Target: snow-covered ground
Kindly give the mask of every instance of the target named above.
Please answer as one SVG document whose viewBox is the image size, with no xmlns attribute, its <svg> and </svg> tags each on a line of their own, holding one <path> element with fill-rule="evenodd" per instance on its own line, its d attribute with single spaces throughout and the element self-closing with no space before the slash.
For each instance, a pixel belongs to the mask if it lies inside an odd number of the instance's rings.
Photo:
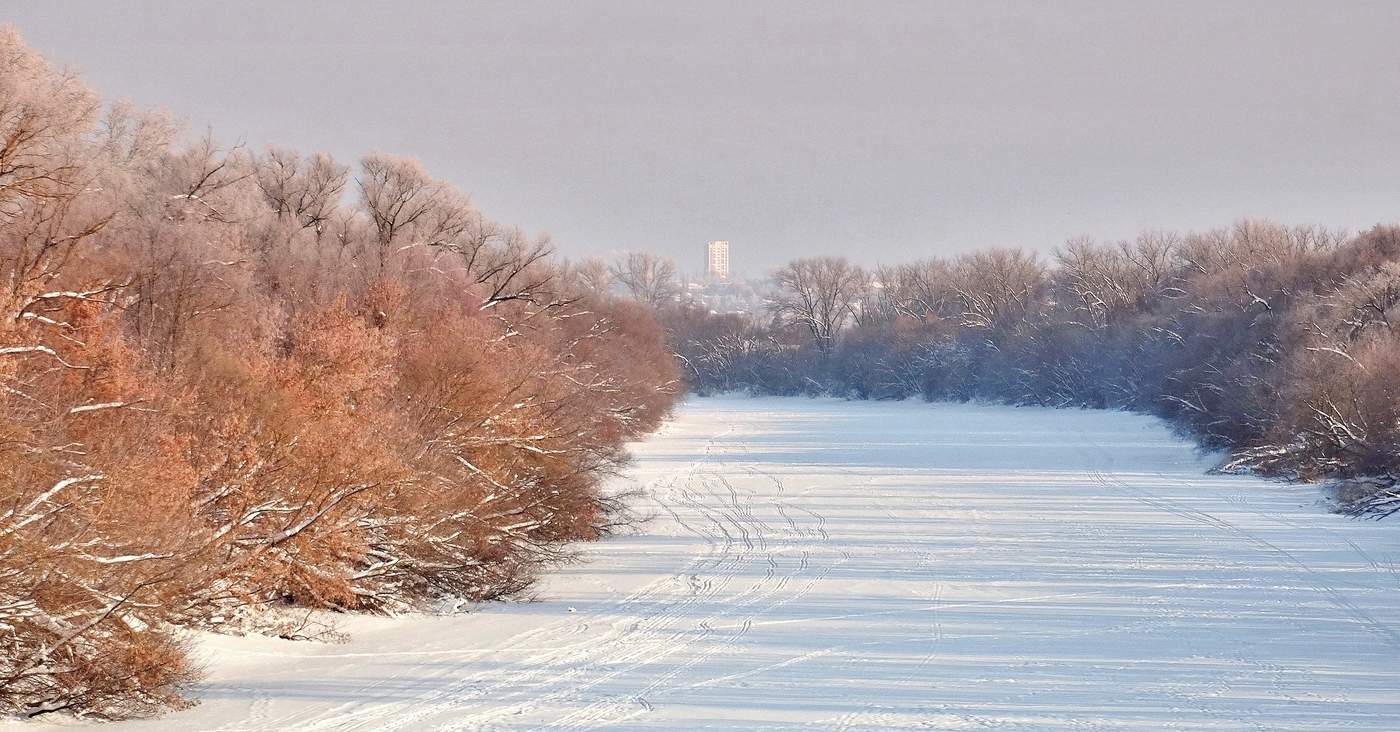
<svg viewBox="0 0 1400 732">
<path fill-rule="evenodd" d="M 657 437 L 639 445 L 630 479 L 647 488 L 652 519 L 638 534 L 588 546 L 582 563 L 558 571 L 542 585 L 538 603 L 489 606 L 462 617 L 351 620 L 349 644 L 329 646 L 261 639 L 206 640 L 210 673 L 198 707 L 152 722 L 112 725 L 111 730 L 179 730 L 774 729 L 1255 730 L 1400 730 L 1400 524 L 1352 521 L 1326 513 L 1318 488 L 1204 474 L 1211 462 L 1149 418 L 1109 412 L 793 399 L 692 400 Z"/>
</svg>

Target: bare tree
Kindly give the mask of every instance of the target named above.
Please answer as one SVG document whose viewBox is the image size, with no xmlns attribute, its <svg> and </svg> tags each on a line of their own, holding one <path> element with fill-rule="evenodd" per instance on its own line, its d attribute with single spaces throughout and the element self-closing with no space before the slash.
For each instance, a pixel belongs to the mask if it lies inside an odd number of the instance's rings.
<svg viewBox="0 0 1400 732">
<path fill-rule="evenodd" d="M 888 306 L 901 316 L 921 321 L 938 320 L 947 317 L 953 317 L 961 312 L 952 285 L 951 267 L 944 259 L 925 259 L 909 263 L 882 268 L 876 276 L 883 285 L 884 296 L 889 302 Z"/>
<path fill-rule="evenodd" d="M 633 299 L 655 306 L 665 302 L 673 301 L 679 294 L 680 290 L 673 261 L 651 253 L 628 253 L 624 258 L 612 265 L 610 269 L 613 279 L 624 287 Z"/>
<path fill-rule="evenodd" d="M 1009 332 L 1024 324 L 1027 317 L 1037 305 L 1037 296 L 1046 279 L 1045 269 L 1036 256 L 1017 249 L 990 249 L 959 258 L 954 269 L 954 289 L 963 309 L 963 323 L 965 327 L 987 329 L 999 332 Z"/>
<path fill-rule="evenodd" d="M 358 181 L 362 206 L 374 224 L 378 269 L 381 275 L 393 255 L 418 247 L 448 247 L 459 251 L 468 250 L 469 257 L 487 241 L 493 233 L 464 194 L 429 176 L 418 161 L 377 153 L 362 158 L 361 165 L 363 174 Z"/>
<path fill-rule="evenodd" d="M 856 313 L 858 307 L 868 288 L 869 278 L 864 270 L 839 257 L 818 257 L 793 260 L 777 272 L 774 277 L 778 292 L 769 309 L 783 322 L 807 329 L 820 351 L 828 352 L 834 347 L 836 335 Z"/>
<path fill-rule="evenodd" d="M 611 288 L 613 280 L 611 271 L 605 261 L 596 257 L 590 257 L 574 263 L 569 268 L 569 277 L 574 286 L 581 291 L 596 295 L 607 295 Z"/>
<path fill-rule="evenodd" d="M 562 305 L 564 301 L 556 298 L 553 285 L 559 269 L 545 261 L 554 252 L 548 236 L 530 239 L 520 229 L 510 229 L 485 256 L 476 256 L 465 268 L 479 288 L 483 299 L 479 307 L 484 310 L 506 302 L 520 302 L 551 307 Z"/>
<path fill-rule="evenodd" d="M 237 218 L 233 211 L 243 202 L 240 197 L 240 184 L 253 176 L 252 161 L 241 143 L 225 149 L 220 147 L 210 130 L 200 140 L 198 144 L 170 156 L 163 167 L 166 172 L 163 182 L 167 201 L 167 216 L 184 220 L 199 219 L 222 223 L 231 223 Z"/>
<path fill-rule="evenodd" d="M 1121 242 L 1116 245 L 1098 245 L 1086 239 L 1072 240 L 1055 252 L 1057 266 L 1052 276 L 1056 304 L 1071 315 L 1072 321 L 1092 329 L 1101 329 L 1125 315 L 1143 310 L 1164 293 L 1173 275 L 1172 257 L 1177 243 L 1176 235 L 1148 233 L 1131 242 Z"/>
<path fill-rule="evenodd" d="M 70 73 L 53 71 L 41 58 L 24 47 L 12 26 L 0 27 L 0 94 L 0 222 L 13 221 L 25 200 L 50 200 L 75 193 L 80 162 L 73 155 L 78 152 L 75 132 L 85 130 L 94 121 L 98 102 L 96 96 Z"/>
<path fill-rule="evenodd" d="M 323 153 L 304 158 L 294 151 L 270 146 L 265 154 L 255 160 L 255 178 L 259 189 L 278 219 L 289 218 L 302 228 L 312 228 L 319 232 L 337 207 L 348 180 L 349 169 Z"/>
</svg>

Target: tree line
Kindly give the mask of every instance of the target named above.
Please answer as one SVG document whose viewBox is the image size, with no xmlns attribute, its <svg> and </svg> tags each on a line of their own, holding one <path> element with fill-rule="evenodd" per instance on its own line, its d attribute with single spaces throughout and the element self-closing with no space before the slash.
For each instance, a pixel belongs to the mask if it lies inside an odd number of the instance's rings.
<svg viewBox="0 0 1400 732">
<path fill-rule="evenodd" d="M 96 717 L 130 716 L 181 704 L 181 688 L 197 676 L 179 628 L 254 629 L 293 637 L 313 632 L 285 608 L 388 612 L 515 595 L 529 586 L 538 569 L 564 557 L 564 542 L 601 537 L 621 521 L 619 499 L 599 487 L 626 460 L 623 445 L 657 427 L 676 398 L 678 373 L 651 310 L 591 287 L 588 273 L 553 258 L 549 241 L 488 220 L 464 194 L 410 160 L 375 153 L 353 168 L 322 154 L 221 145 L 209 134 L 191 143 L 164 114 L 102 101 L 74 75 L 51 66 L 7 27 L 0 34 L 0 465 L 7 477 L 0 485 L 0 711 L 31 715 L 60 710 Z"/>
<path fill-rule="evenodd" d="M 539 570 L 566 557 L 565 542 L 602 537 L 626 518 L 622 501 L 599 486 L 625 462 L 624 444 L 657 427 L 681 390 L 830 395 L 867 399 L 989 400 L 1028 405 L 1132 409 L 1158 415 L 1231 458 L 1225 467 L 1299 478 L 1347 477 L 1359 510 L 1400 511 L 1400 385 L 1400 227 L 1377 227 L 1360 235 L 1250 221 L 1207 233 L 1148 233 L 1126 242 L 1071 241 L 1048 257 L 1003 248 L 865 270 L 842 258 L 799 258 L 778 271 L 765 318 L 719 315 L 682 303 L 673 262 L 645 253 L 568 264 L 555 257 L 549 240 L 487 219 L 466 195 L 409 160 L 375 152 L 351 167 L 326 155 L 220 145 L 211 134 L 190 141 L 164 114 L 102 101 L 74 75 L 50 65 L 7 27 L 0 32 L 0 462 L 10 478 L 0 485 L 0 712 L 123 717 L 182 705 L 181 689 L 199 674 L 182 641 L 184 627 L 310 636 L 307 609 L 395 612 L 512 596 L 527 589 Z"/>
<path fill-rule="evenodd" d="M 1231 451 L 1226 468 L 1301 479 L 1340 478 L 1355 509 L 1384 515 L 1400 508 L 1400 328 L 1400 228 L 1380 225 L 1355 237 L 1323 229 L 1245 220 L 1229 228 L 1195 233 L 1152 232 L 1121 242 L 1070 241 L 1047 259 L 1019 249 L 994 249 L 865 270 L 840 257 L 793 260 L 777 272 L 767 318 L 713 315 L 693 308 L 677 308 L 666 317 L 687 376 L 700 392 L 740 390 L 766 394 L 818 394 L 867 399 L 989 400 L 1021 405 L 1131 409 L 1160 416 L 1209 447 Z"/>
</svg>

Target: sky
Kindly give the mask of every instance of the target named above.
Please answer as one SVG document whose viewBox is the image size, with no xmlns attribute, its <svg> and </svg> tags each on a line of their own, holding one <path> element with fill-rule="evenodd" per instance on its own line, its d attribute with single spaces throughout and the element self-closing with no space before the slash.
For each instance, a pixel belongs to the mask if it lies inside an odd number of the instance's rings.
<svg viewBox="0 0 1400 732">
<path fill-rule="evenodd" d="M 1122 239 L 1144 230 L 1213 228 L 1247 217 L 1357 229 L 1400 220 L 1400 6 L 1393 2 L 739 2 L 204 2 L 104 2 L 0 0 L 0 20 L 14 23 L 32 46 L 77 71 L 105 96 L 168 109 L 197 131 L 210 127 L 221 140 L 328 152 L 349 162 L 372 150 L 416 157 L 435 175 L 466 189 L 488 217 L 552 236 L 560 253 L 572 257 L 650 250 L 673 257 L 684 271 L 700 271 L 708 239 L 729 239 L 735 271 L 754 276 L 798 256 L 845 255 L 866 265 L 945 255 L 991 246 L 1020 246 L 1048 252 L 1069 238 Z"/>
</svg>

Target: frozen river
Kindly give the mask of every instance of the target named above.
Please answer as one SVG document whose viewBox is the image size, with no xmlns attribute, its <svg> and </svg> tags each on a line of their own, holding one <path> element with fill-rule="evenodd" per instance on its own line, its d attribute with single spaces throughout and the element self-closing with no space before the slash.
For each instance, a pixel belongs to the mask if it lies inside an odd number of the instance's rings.
<svg viewBox="0 0 1400 732">
<path fill-rule="evenodd" d="M 1317 488 L 1206 474 L 1212 462 L 1149 418 L 1113 412 L 793 399 L 693 399 L 660 434 L 640 445 L 627 481 L 646 491 L 640 509 L 654 516 L 637 533 L 585 547 L 582 562 L 557 571 L 539 588 L 539 603 L 494 606 L 449 618 L 353 619 L 349 644 L 326 646 L 263 639 L 206 641 L 211 672 L 199 707 L 152 722 L 116 725 L 112 729 L 327 730 L 662 729 L 1359 730 L 1400 730 L 1400 526 L 1328 515 Z"/>
</svg>

